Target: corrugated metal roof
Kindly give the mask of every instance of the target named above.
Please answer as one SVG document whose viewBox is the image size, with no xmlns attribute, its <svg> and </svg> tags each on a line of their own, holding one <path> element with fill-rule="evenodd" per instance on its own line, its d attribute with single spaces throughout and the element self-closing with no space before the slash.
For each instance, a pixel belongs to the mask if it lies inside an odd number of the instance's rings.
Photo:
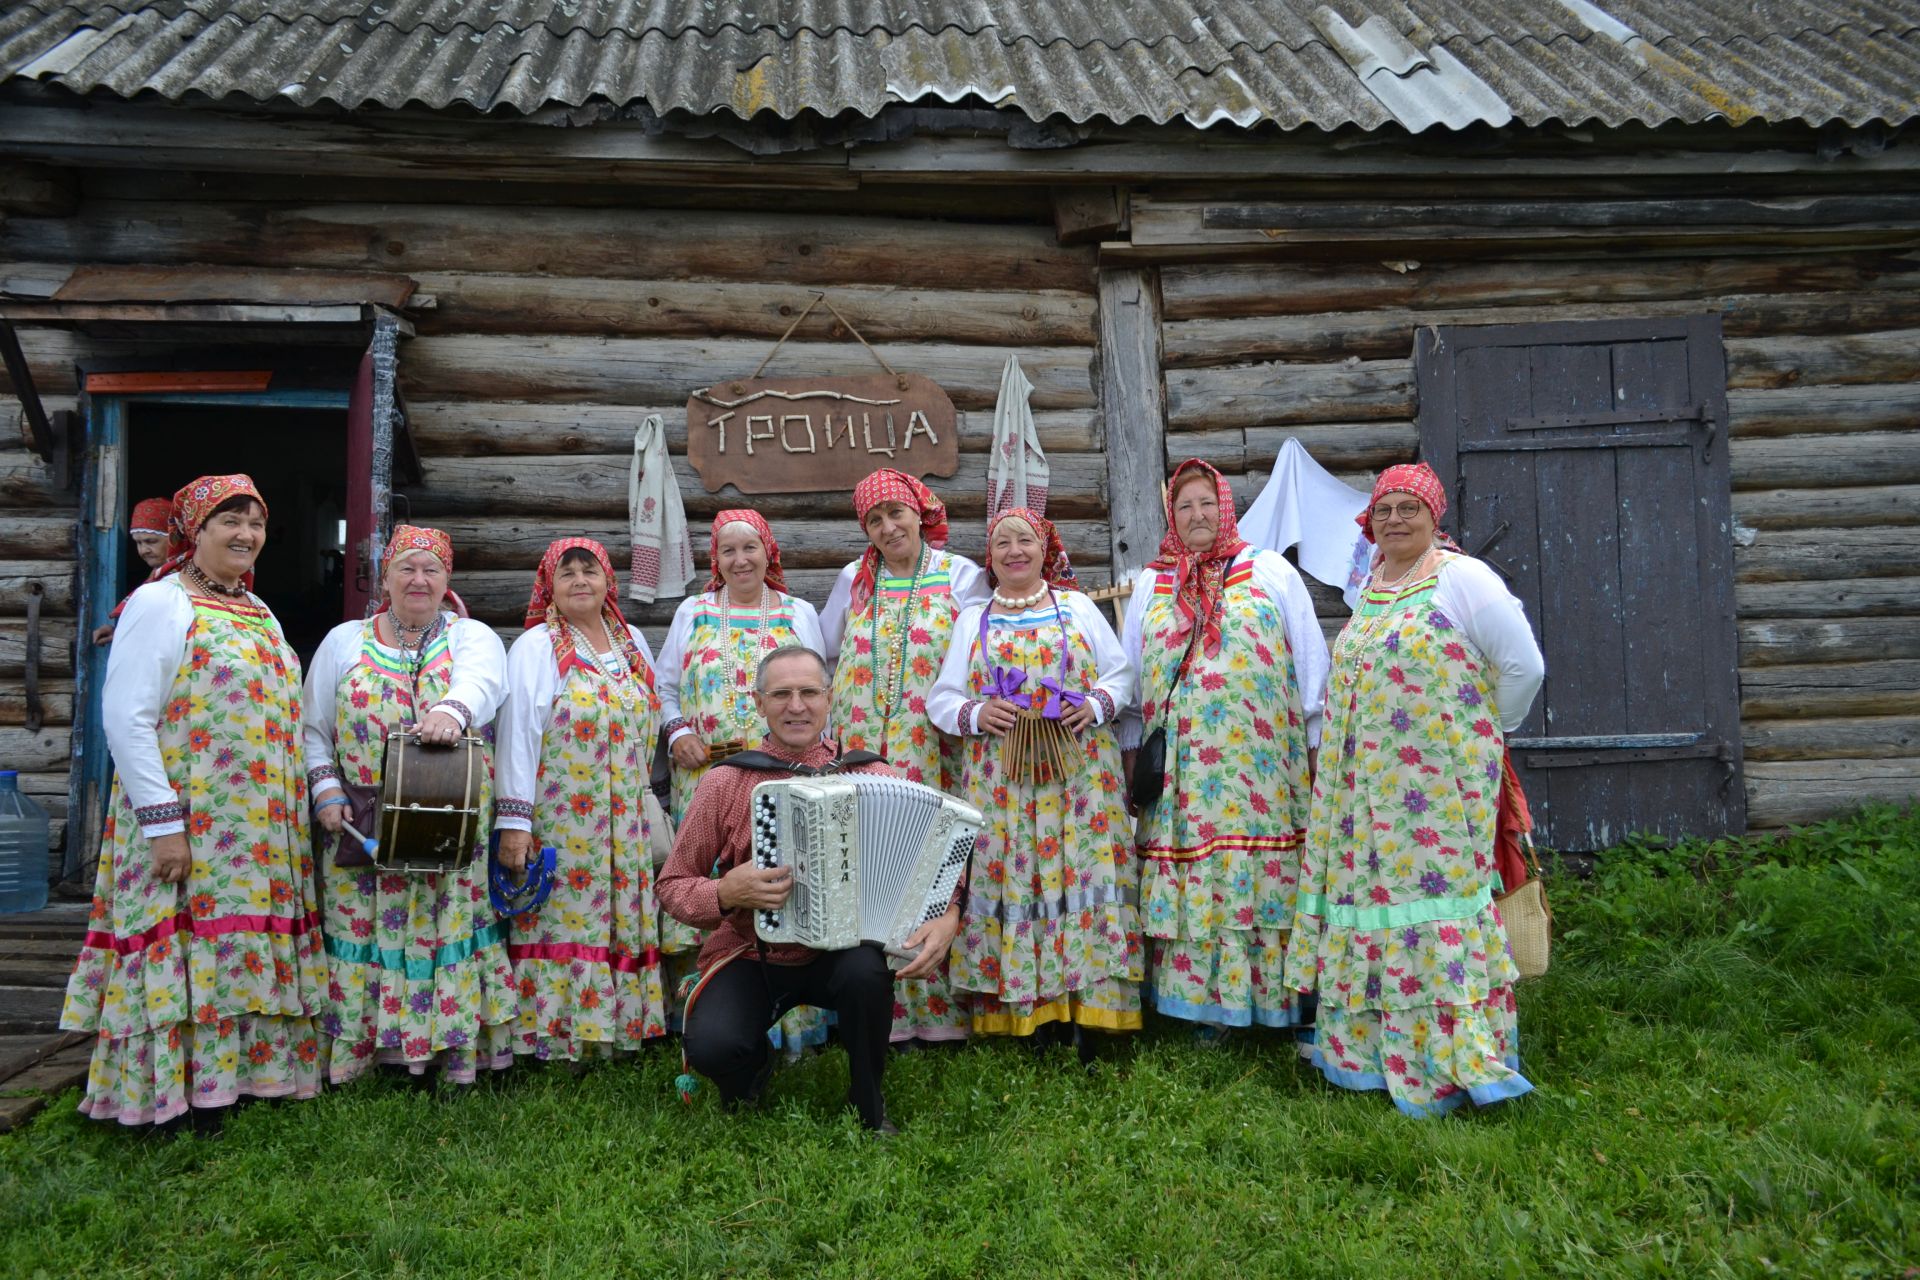
<svg viewBox="0 0 1920 1280">
<path fill-rule="evenodd" d="M 42 80 L 82 93 L 397 108 L 411 104 L 525 112 L 603 102 L 673 114 L 872 116 L 891 104 L 980 102 L 1046 120 L 1382 128 L 1463 128 L 1474 123 L 1775 121 L 1900 123 L 1920 115 L 1920 0 L 1844 4 L 1799 0 L 841 0 L 151 0 L 22 0 L 0 15 L 0 77 Z"/>
</svg>

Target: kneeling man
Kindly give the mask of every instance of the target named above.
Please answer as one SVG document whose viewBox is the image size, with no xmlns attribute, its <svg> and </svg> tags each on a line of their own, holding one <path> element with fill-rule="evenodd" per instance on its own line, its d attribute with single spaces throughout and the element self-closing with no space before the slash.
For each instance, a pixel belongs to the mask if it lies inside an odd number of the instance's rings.
<svg viewBox="0 0 1920 1280">
<path fill-rule="evenodd" d="M 827 953 L 796 945 L 766 946 L 757 942 L 752 913 L 783 907 L 793 887 L 787 868 L 761 869 L 752 861 L 751 790 L 770 779 L 834 772 L 897 772 L 866 752 L 841 760 L 836 744 L 825 739 L 830 689 L 825 663 L 815 651 L 801 646 L 784 646 L 765 656 L 757 672 L 755 701 L 771 731 L 758 751 L 723 761 L 701 778 L 657 882 L 657 897 L 668 915 L 709 932 L 698 959 L 701 983 L 686 1015 L 683 1048 L 691 1068 L 714 1081 L 728 1106 L 757 1102 L 773 1063 L 767 1032 L 788 1008 L 803 1004 L 834 1010 L 850 1064 L 849 1101 L 867 1128 L 891 1134 L 881 1088 L 894 1006 L 893 975 L 880 948 L 871 944 Z M 943 964 L 959 924 L 959 894 L 946 915 L 925 925 L 906 942 L 919 953 L 898 976 L 907 980 L 928 977 Z"/>
</svg>

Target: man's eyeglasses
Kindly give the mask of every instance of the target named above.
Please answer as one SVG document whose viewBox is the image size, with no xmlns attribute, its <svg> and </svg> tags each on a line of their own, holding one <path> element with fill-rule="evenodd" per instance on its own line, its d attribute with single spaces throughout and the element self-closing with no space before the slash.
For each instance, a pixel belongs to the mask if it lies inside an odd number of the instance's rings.
<svg viewBox="0 0 1920 1280">
<path fill-rule="evenodd" d="M 1403 521 L 1410 521 L 1418 517 L 1424 509 L 1424 505 L 1416 500 L 1395 505 L 1382 504 L 1373 508 L 1371 514 L 1374 521 L 1383 522 L 1396 516 Z"/>
<path fill-rule="evenodd" d="M 776 704 L 784 704 L 798 699 L 801 703 L 814 703 L 828 697 L 829 689 L 817 686 L 803 686 L 791 688 L 778 688 L 765 691 L 761 696 Z"/>
</svg>

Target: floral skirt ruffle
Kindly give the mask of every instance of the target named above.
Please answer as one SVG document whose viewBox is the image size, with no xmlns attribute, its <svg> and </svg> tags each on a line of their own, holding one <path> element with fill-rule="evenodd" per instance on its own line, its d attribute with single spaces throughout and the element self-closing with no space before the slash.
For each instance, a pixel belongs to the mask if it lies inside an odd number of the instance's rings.
<svg viewBox="0 0 1920 1280">
<path fill-rule="evenodd" d="M 964 1040 L 970 1034 L 971 1018 L 967 1000 L 953 991 L 948 973 L 944 971 L 928 979 L 896 981 L 894 985 L 894 1010 L 890 1039 L 894 1044 L 917 1040 L 931 1043 Z"/>
<path fill-rule="evenodd" d="M 1282 985 L 1287 936 L 1285 929 L 1223 930 L 1213 936 L 1194 940 L 1150 939 L 1152 1003 L 1158 1013 L 1192 1022 L 1225 1027 L 1292 1027 L 1302 1022 L 1299 994 Z"/>
<path fill-rule="evenodd" d="M 1519 1072 L 1518 1044 L 1512 988 L 1501 988 L 1480 1004 L 1461 1006 L 1442 1005 L 1388 1010 L 1343 1009 L 1320 1004 L 1311 1061 L 1333 1085 L 1355 1090 L 1384 1090 L 1402 1112 L 1418 1118 L 1443 1114 L 1469 1101 L 1482 1106 L 1527 1094 L 1535 1087 Z"/>
<path fill-rule="evenodd" d="M 97 1041 L 89 1069 L 87 1088 L 78 1110 L 92 1119 L 135 1125 L 164 1123 L 185 1114 L 190 1107 L 211 1108 L 231 1105 L 243 1097 L 307 1099 L 319 1093 L 322 1075 L 318 1037 L 310 1018 L 252 1014 L 201 1022 L 184 1021 L 118 1038 L 102 1035 Z"/>
<path fill-rule="evenodd" d="M 511 1066 L 513 1028 L 518 1016 L 518 994 L 506 948 L 507 925 L 496 920 L 483 892 L 476 890 L 473 868 L 453 876 L 412 876 L 336 870 L 328 872 L 325 941 L 330 975 L 321 1026 L 328 1082 L 343 1085 L 375 1064 L 406 1066 L 418 1075 L 434 1065 L 449 1082 L 472 1083 L 478 1070 Z"/>
<path fill-rule="evenodd" d="M 537 958 L 516 954 L 513 967 L 518 986 L 518 1015 L 514 1025 L 513 1052 L 546 1060 L 575 1060 L 612 1051 L 638 1049 L 647 1041 L 666 1035 L 666 1002 L 658 954 L 644 959 L 619 955 L 606 959 Z"/>
</svg>

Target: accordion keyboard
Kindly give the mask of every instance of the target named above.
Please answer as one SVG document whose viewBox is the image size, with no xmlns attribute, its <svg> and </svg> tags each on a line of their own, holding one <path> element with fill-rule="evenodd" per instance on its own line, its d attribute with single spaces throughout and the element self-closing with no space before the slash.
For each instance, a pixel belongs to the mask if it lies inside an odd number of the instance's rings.
<svg viewBox="0 0 1920 1280">
<path fill-rule="evenodd" d="M 944 912 L 970 861 L 982 819 L 977 810 L 933 788 L 888 775 L 863 774 L 820 778 L 777 779 L 757 785 L 752 798 L 753 856 L 759 867 L 787 866 L 793 873 L 793 891 L 781 910 L 756 912 L 756 930 L 763 941 L 800 944 L 823 950 L 839 950 L 871 941 L 896 950 L 920 925 Z"/>
</svg>

